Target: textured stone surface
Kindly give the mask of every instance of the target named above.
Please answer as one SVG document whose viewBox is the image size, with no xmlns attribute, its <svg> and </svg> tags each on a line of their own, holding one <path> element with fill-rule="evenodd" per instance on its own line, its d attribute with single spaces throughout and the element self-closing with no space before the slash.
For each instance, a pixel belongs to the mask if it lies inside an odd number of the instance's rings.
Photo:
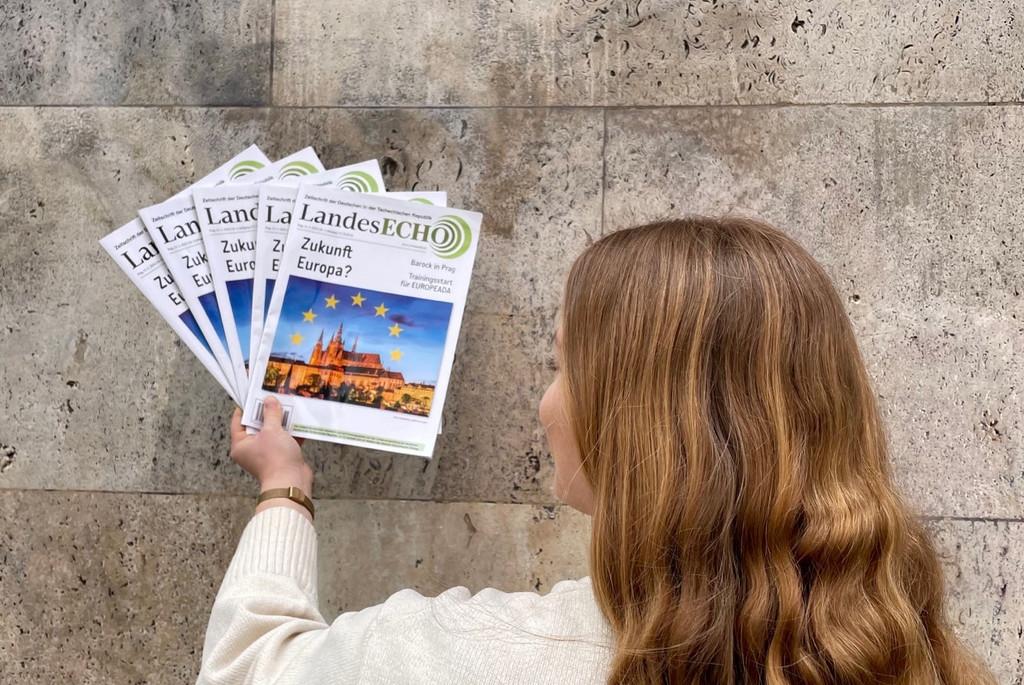
<svg viewBox="0 0 1024 685">
<path fill-rule="evenodd" d="M 247 498 L 228 497 L 5 492 L 0 499 L 0 514 L 5 525 L 0 538 L 0 681 L 45 684 L 60 679 L 78 683 L 141 682 L 153 684 L 194 682 L 210 607 L 253 503 Z M 571 510 L 527 505 L 450 504 L 348 500 L 318 503 L 320 595 L 325 618 L 370 605 L 407 586 L 431 596 L 453 585 L 547 592 L 556 580 L 587 574 L 588 520 Z M 931 522 L 949 582 L 950 615 L 959 633 L 996 670 L 999 683 L 1020 683 L 1024 672 L 1024 643 L 1019 635 L 1024 621 L 1024 586 L 1020 580 L 1022 523 L 937 521 Z"/>
<path fill-rule="evenodd" d="M 391 189 L 445 188 L 454 204 L 482 210 L 486 217 L 441 437 L 433 461 L 313 443 L 308 450 L 319 470 L 318 494 L 340 496 L 550 501 L 536 407 L 549 373 L 544 368 L 564 271 L 585 240 L 600 225 L 601 116 L 598 112 L 557 110 L 401 111 L 48 108 L 0 111 L 0 139 L 11 141 L 0 159 L 0 174 L 8 181 L 0 211 L 0 327 L 5 380 L 0 412 L 10 419 L 0 430 L 0 444 L 8 455 L 0 469 L 0 487 L 248 493 L 253 487 L 225 457 L 228 400 L 96 243 L 97 239 L 131 217 L 135 208 L 163 199 L 254 140 L 280 156 L 312 142 L 329 166 L 374 157 L 381 159 Z M 442 475 L 436 493 L 431 492 L 439 467 Z"/>
<path fill-rule="evenodd" d="M 240 499 L 3 492 L 0 503 L 4 528 L 0 535 L 0 681 L 7 683 L 194 683 L 210 607 L 246 516 Z"/>
<path fill-rule="evenodd" d="M 270 81 L 271 0 L 231 0 L 215 3 L 120 0 L 90 3 L 85 0 L 68 3 L 49 0 L 22 2 L 11 1 L 0 4 L 0 33 L 5 38 L 0 45 L 0 104 L 262 104 L 269 97 Z"/>
<path fill-rule="evenodd" d="M 898 476 L 912 500 L 928 514 L 1018 518 L 1024 513 L 1020 487 L 1024 472 L 1024 417 L 1020 386 L 1024 332 L 1024 241 L 1015 229 L 1024 219 L 1020 196 L 1024 173 L 1018 161 L 1024 153 L 1024 117 L 1017 107 L 869 108 L 832 107 L 608 112 L 605 230 L 666 215 L 690 212 L 739 212 L 763 217 L 797 238 L 826 266 L 846 304 L 885 412 Z"/>
<path fill-rule="evenodd" d="M 948 616 L 962 638 L 995 672 L 997 682 L 1012 685 L 1024 684 L 1024 578 L 1020 575 L 1024 562 L 1024 548 L 1020 544 L 1024 530 L 1024 523 L 980 521 L 931 521 L 929 526 L 942 559 L 948 590 Z"/>
<path fill-rule="evenodd" d="M 0 504 L 4 527 L 0 534 L 0 683 L 49 683 L 59 680 L 78 683 L 192 683 L 198 670 L 205 628 L 212 602 L 253 504 L 249 498 L 182 496 L 4 492 Z M 587 519 L 570 511 L 526 505 L 451 504 L 341 501 L 318 503 L 321 605 L 328 621 L 344 610 L 367 607 L 408 586 L 430 595 L 459 584 L 476 591 L 489 586 L 509 591 L 538 589 L 545 593 L 557 579 L 586 575 Z"/>
<path fill-rule="evenodd" d="M 319 567 L 323 607 L 329 620 L 342 611 L 355 610 L 381 602 L 398 590 L 409 586 L 428 596 L 455 585 L 465 585 L 473 591 L 489 586 L 508 591 L 529 590 L 546 593 L 557 580 L 588 575 L 589 518 L 566 507 L 532 505 L 335 500 L 327 503 L 317 515 L 321 558 Z"/>
<path fill-rule="evenodd" d="M 395 0 L 381 2 L 278 0 L 276 10 L 274 100 L 281 104 L 406 105 L 618 105 L 735 104 L 794 102 L 890 102 L 1007 101 L 1021 98 L 1024 32 L 1019 4 L 1009 0 L 980 0 L 970 3 L 903 2 L 892 0 L 864 3 L 853 0 L 700 2 L 591 0 L 492 2 L 485 0 L 429 4 Z"/>
</svg>

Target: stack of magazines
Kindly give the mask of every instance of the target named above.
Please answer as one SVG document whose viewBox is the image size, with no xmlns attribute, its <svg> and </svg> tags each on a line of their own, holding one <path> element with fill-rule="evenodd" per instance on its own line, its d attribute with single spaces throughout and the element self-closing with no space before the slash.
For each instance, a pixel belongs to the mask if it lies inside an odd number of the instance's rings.
<svg viewBox="0 0 1024 685">
<path fill-rule="evenodd" d="M 99 242 L 233 400 L 244 410 L 242 423 L 253 431 L 262 425 L 263 399 L 273 392 L 283 404 L 285 427 L 295 436 L 430 457 L 441 426 L 441 415 L 480 233 L 481 214 L 447 207 L 446 192 L 386 192 L 378 163 L 374 159 L 326 171 L 311 147 L 274 162 L 252 145 L 203 178 L 163 202 L 138 210 L 138 216 Z"/>
</svg>

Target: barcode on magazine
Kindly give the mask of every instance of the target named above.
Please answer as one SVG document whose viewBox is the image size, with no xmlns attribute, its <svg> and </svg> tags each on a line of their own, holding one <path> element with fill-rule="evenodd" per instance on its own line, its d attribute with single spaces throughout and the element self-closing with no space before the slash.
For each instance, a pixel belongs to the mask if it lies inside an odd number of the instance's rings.
<svg viewBox="0 0 1024 685">
<path fill-rule="evenodd" d="M 282 425 L 286 430 L 290 429 L 291 407 L 282 405 Z M 261 424 L 264 422 L 264 402 L 261 400 L 257 400 L 255 420 Z"/>
</svg>

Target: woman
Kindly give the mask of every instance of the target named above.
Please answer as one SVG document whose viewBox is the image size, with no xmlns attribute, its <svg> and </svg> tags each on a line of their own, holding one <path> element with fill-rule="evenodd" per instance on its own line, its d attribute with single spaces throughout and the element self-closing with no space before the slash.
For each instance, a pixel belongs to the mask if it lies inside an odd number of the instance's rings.
<svg viewBox="0 0 1024 685">
<path fill-rule="evenodd" d="M 794 241 L 766 224 L 747 219 L 695 217 L 640 226 L 607 235 L 586 249 L 569 271 L 555 347 L 560 367 L 539 406 L 555 466 L 555 495 L 593 518 L 589 577 L 558 583 L 547 595 L 452 589 L 432 599 L 404 589 L 381 605 L 343 615 L 327 626 L 316 609 L 316 542 L 308 511 L 286 498 L 263 501 L 245 531 L 213 608 L 200 681 L 214 683 L 703 683 L 960 685 L 995 682 L 957 641 L 944 616 L 942 572 L 928 537 L 892 487 L 884 427 L 843 305 L 823 269 Z M 280 429 L 278 408 L 268 403 L 266 427 L 251 437 L 233 420 L 232 457 L 268 489 L 293 486 L 312 492 L 312 476 L 295 441 Z"/>
</svg>

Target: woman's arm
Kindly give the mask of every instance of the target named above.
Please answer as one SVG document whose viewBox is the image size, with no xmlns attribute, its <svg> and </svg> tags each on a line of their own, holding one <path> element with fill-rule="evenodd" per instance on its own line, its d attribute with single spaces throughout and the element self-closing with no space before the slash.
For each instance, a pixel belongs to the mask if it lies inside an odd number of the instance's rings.
<svg viewBox="0 0 1024 685">
<path fill-rule="evenodd" d="M 260 503 L 243 533 L 215 601 L 205 639 L 199 683 L 275 683 L 291 661 L 315 653 L 331 632 L 317 607 L 317 540 L 310 513 L 302 506 L 286 498 L 276 498 Z M 281 426 L 281 405 L 271 396 L 265 402 L 264 426 L 259 433 L 247 435 L 237 410 L 231 420 L 231 458 L 260 482 L 260 491 L 294 485 L 311 497 L 313 476 L 302 455 L 300 446 Z M 349 668 L 357 668 L 361 662 L 359 646 L 374 612 L 370 612 L 355 620 L 345 621 Z"/>
<path fill-rule="evenodd" d="M 275 506 L 255 515 L 247 525 L 215 600 L 205 638 L 199 684 L 275 683 L 283 665 L 318 632 L 324 632 L 327 626 L 318 610 L 316 591 L 316 535 L 307 516 L 287 506 Z"/>
<path fill-rule="evenodd" d="M 365 682 L 411 683 L 482 682 L 590 683 L 605 652 L 595 647 L 603 640 L 601 617 L 587 583 L 559 584 L 543 597 L 535 593 L 503 593 L 490 588 L 473 595 L 462 585 L 430 598 L 408 588 L 393 594 L 383 604 L 344 613 L 328 625 L 318 610 L 316 533 L 309 511 L 288 499 L 264 501 L 245 528 L 215 600 L 206 634 L 199 685 L 311 685 Z M 282 429 L 280 404 L 268 398 L 263 429 L 256 435 L 247 435 L 236 414 L 232 421 L 232 458 L 261 482 L 261 489 L 295 486 L 310 494 L 313 474 L 305 463 L 299 445 Z"/>
<path fill-rule="evenodd" d="M 317 591 L 317 542 L 312 524 L 305 511 L 279 505 L 259 513 L 252 518 L 244 531 L 215 601 L 207 631 L 198 683 L 202 685 L 239 685 L 243 683 L 289 685 L 309 685 L 356 682 L 366 660 L 372 628 L 383 607 L 379 606 L 344 614 L 328 625 L 318 610 Z"/>
</svg>

